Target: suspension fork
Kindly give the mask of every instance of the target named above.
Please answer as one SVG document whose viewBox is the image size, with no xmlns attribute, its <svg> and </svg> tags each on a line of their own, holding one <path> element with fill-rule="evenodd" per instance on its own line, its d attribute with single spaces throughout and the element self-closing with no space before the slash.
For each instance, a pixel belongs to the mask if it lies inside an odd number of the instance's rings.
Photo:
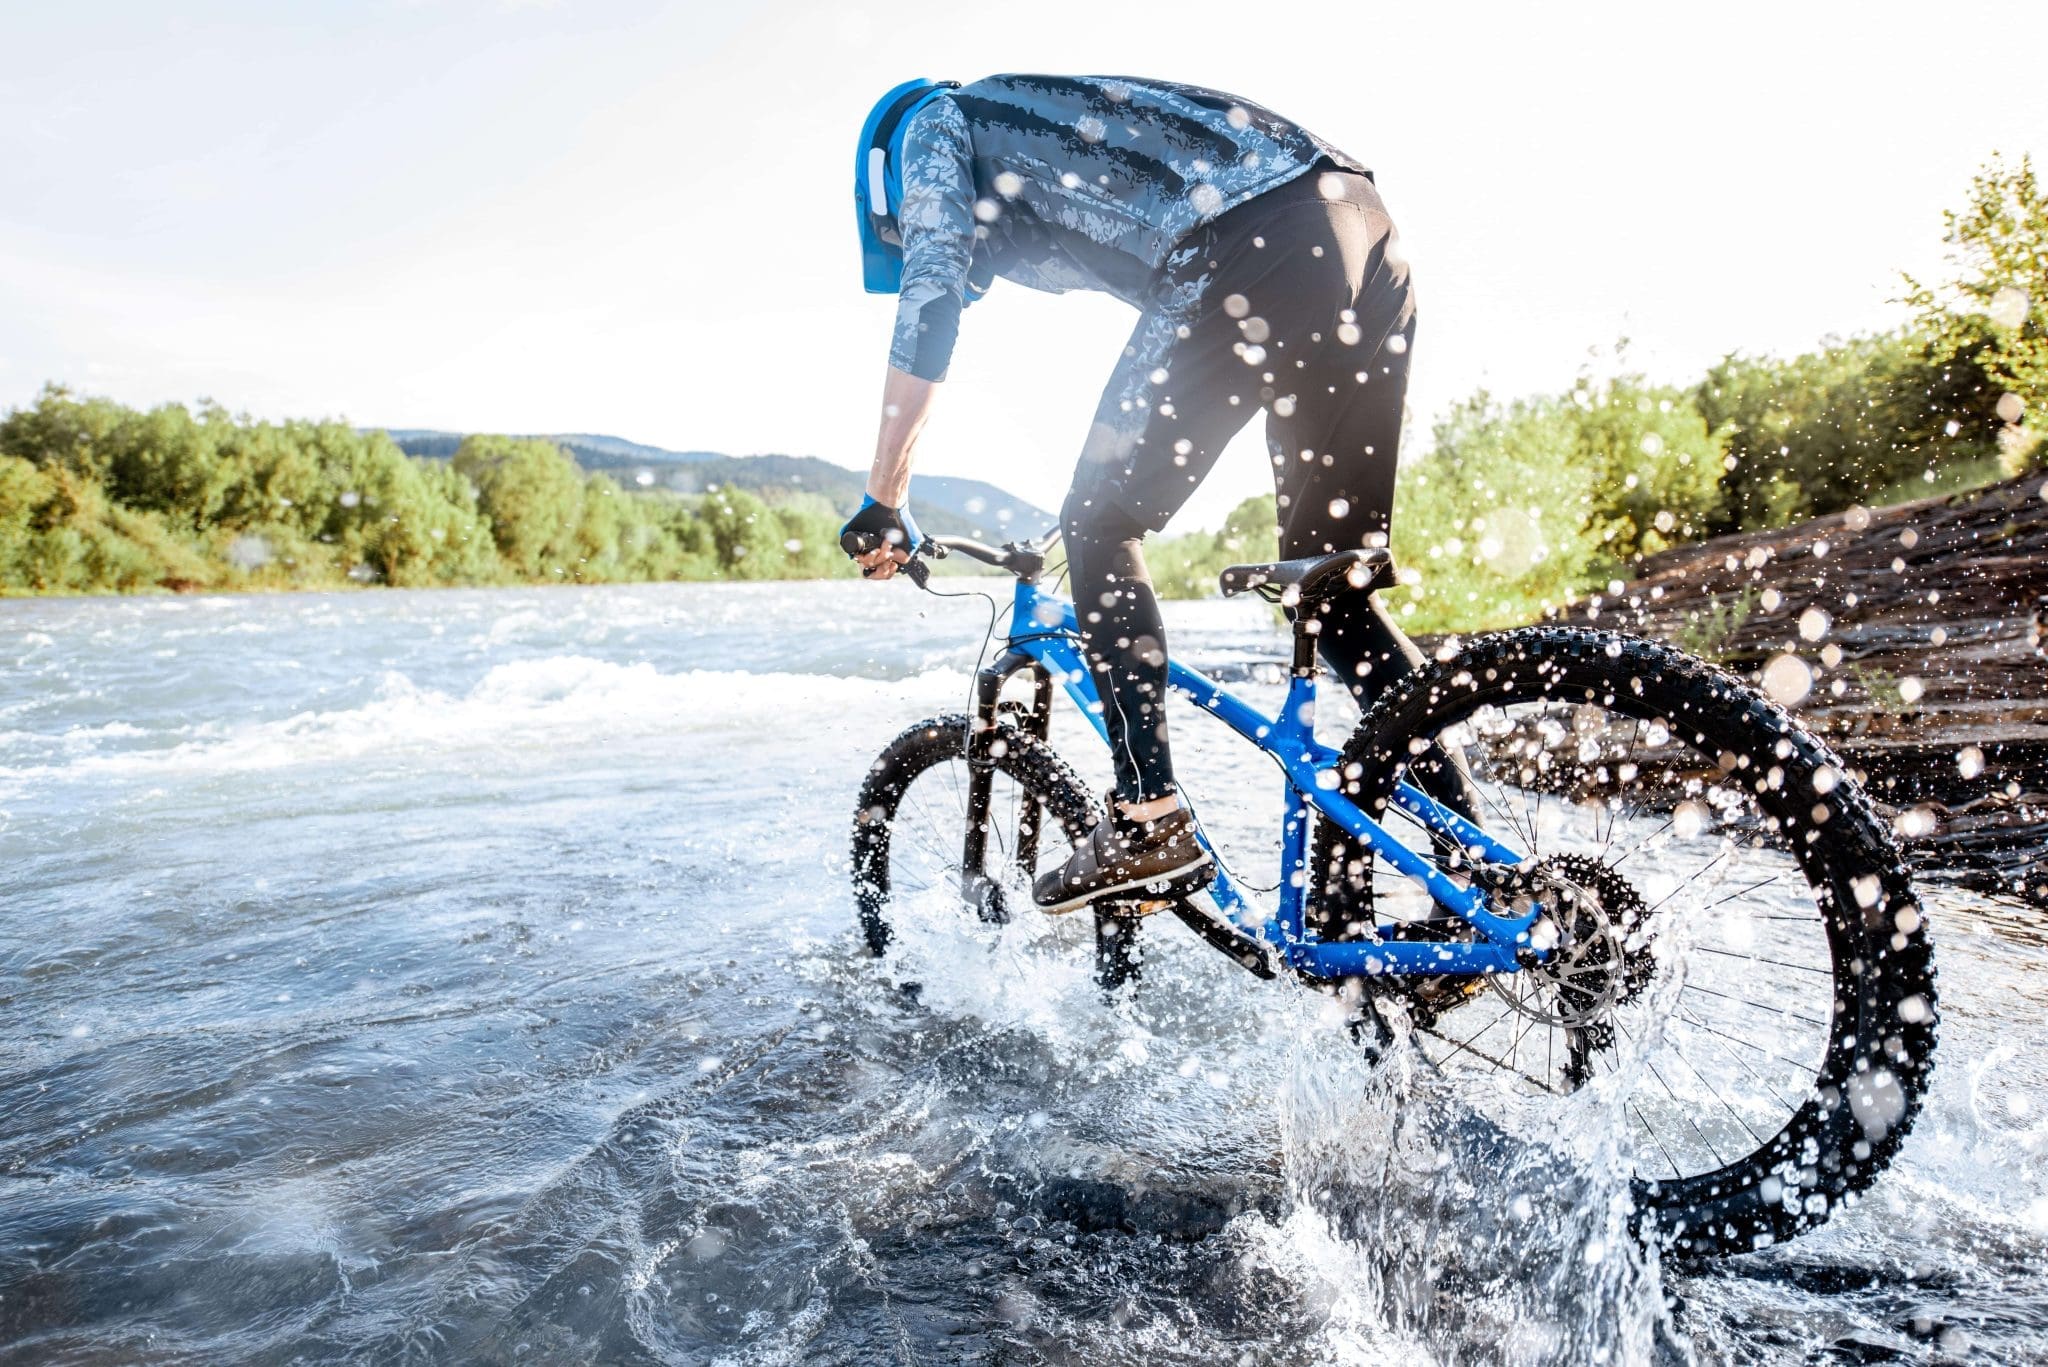
<svg viewBox="0 0 2048 1367">
<path fill-rule="evenodd" d="M 986 860 L 996 745 L 1003 742 L 1000 730 L 1000 696 L 1007 682 L 1018 673 L 1028 673 L 1033 683 L 1033 698 L 1017 729 L 1043 741 L 1048 736 L 1054 691 L 1051 675 L 1038 661 L 1013 648 L 981 670 L 975 678 L 975 710 L 971 719 L 967 750 L 968 772 L 967 817 L 962 854 L 962 892 L 986 920 L 1007 920 L 997 883 L 987 875 Z M 1038 838 L 1044 813 L 1028 788 L 1020 804 L 1014 849 L 1018 864 L 1027 877 L 1034 872 Z"/>
</svg>

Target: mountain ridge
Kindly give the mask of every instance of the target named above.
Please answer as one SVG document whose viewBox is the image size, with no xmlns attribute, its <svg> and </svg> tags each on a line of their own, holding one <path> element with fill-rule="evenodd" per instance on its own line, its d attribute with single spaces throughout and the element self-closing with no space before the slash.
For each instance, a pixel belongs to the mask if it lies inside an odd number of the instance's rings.
<svg viewBox="0 0 2048 1367">
<path fill-rule="evenodd" d="M 774 500 L 812 494 L 849 513 L 864 495 L 865 474 L 817 457 L 773 453 L 743 456 L 707 451 L 676 451 L 602 433 L 530 434 L 560 447 L 586 471 L 610 474 L 630 489 L 662 489 L 693 494 L 719 487 L 740 488 Z M 913 478 L 912 495 L 920 525 L 930 533 L 965 535 L 997 540 L 1037 535 L 1057 523 L 1057 516 L 985 480 L 959 476 L 918 475 Z M 408 455 L 431 459 L 451 458 L 467 434 L 435 429 L 364 428 L 383 432 Z"/>
</svg>

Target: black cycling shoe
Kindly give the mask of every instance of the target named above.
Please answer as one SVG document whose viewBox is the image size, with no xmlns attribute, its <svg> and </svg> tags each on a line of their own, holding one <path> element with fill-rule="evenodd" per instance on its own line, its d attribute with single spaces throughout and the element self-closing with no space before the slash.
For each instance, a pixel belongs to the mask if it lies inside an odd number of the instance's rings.
<svg viewBox="0 0 2048 1367">
<path fill-rule="evenodd" d="M 1099 821 L 1087 840 L 1077 847 L 1063 867 L 1040 874 L 1034 885 L 1034 898 L 1040 910 L 1053 914 L 1075 911 L 1107 896 L 1124 893 L 1160 899 L 1192 891 L 1213 878 L 1213 857 L 1198 843 L 1193 815 L 1183 808 L 1147 822 L 1133 822 L 1119 814 L 1112 800 L 1109 814 Z"/>
</svg>

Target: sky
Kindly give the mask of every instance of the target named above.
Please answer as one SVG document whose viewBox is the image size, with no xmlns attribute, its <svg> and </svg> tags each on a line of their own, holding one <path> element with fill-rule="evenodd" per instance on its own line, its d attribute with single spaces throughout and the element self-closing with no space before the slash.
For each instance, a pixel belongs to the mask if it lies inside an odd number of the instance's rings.
<svg viewBox="0 0 2048 1367">
<path fill-rule="evenodd" d="M 1412 260 L 1420 300 L 1408 455 L 1426 448 L 1431 421 L 1480 387 L 1503 397 L 1563 388 L 1584 368 L 1686 383 L 1728 351 L 1786 354 L 1901 321 L 1899 271 L 1940 274 L 1942 217 L 1993 151 L 2048 160 L 2048 4 L 1343 4 L 609 3 L 426 0 L 166 5 L 79 2 L 0 9 L 0 410 L 30 402 L 47 381 L 136 405 L 207 398 L 258 417 L 341 417 L 361 425 L 515 432 L 603 432 L 677 449 L 808 454 L 863 468 L 871 455 L 893 300 L 861 293 L 850 206 L 851 148 L 872 99 L 907 75 L 962 79 L 1017 70 L 1166 77 L 1232 91 L 1279 111 L 1371 165 Z M 921 447 L 920 470 L 986 478 L 1049 509 L 1058 505 L 1098 395 L 1135 315 L 1105 296 L 1047 296 L 1002 283 L 965 317 L 955 363 Z M 1247 430 L 1175 525 L 1209 526 L 1267 480 L 1256 430 Z"/>
</svg>

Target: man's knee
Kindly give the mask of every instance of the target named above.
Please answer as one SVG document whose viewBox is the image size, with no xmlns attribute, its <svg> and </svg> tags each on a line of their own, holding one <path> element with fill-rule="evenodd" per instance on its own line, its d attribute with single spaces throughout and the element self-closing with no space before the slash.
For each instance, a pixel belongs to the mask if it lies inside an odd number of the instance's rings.
<svg viewBox="0 0 2048 1367">
<path fill-rule="evenodd" d="M 1071 547 L 1078 543 L 1087 546 L 1111 546 L 1125 542 L 1138 543 L 1146 534 L 1147 528 L 1105 495 L 1076 487 L 1069 492 L 1061 510 L 1062 534 Z"/>
</svg>

